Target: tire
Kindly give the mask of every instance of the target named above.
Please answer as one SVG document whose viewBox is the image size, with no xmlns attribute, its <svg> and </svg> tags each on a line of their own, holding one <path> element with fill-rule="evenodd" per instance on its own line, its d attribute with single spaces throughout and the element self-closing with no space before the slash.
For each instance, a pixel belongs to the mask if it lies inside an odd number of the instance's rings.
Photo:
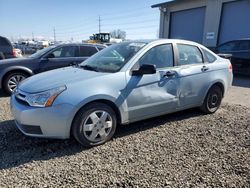
<svg viewBox="0 0 250 188">
<path fill-rule="evenodd" d="M 5 58 L 5 57 L 3 53 L 4 52 L 0 52 L 0 60 L 6 59 Z"/>
<path fill-rule="evenodd" d="M 116 114 L 112 108 L 104 103 L 94 102 L 81 109 L 77 114 L 74 120 L 71 128 L 71 132 L 76 140 L 81 144 L 86 147 L 90 147 L 100 145 L 110 140 L 113 136 L 115 132 L 117 124 L 117 119 Z"/>
<path fill-rule="evenodd" d="M 14 90 L 16 87 L 20 82 L 28 77 L 28 75 L 24 73 L 20 72 L 13 72 L 9 74 L 4 78 L 3 83 L 3 88 L 5 93 L 9 95 L 11 95 Z"/>
<path fill-rule="evenodd" d="M 211 114 L 216 112 L 219 108 L 220 107 L 223 96 L 223 94 L 222 90 L 219 86 L 215 85 L 210 88 L 202 105 L 200 108 L 202 112 L 204 112 L 206 114 Z"/>
</svg>

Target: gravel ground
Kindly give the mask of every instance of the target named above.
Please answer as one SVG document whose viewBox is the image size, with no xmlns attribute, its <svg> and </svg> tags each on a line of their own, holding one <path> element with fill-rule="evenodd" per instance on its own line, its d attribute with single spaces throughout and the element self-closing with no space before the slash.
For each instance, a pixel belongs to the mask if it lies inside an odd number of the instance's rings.
<svg viewBox="0 0 250 188">
<path fill-rule="evenodd" d="M 224 100 L 226 102 L 232 104 L 238 104 L 249 107 L 250 109 L 250 78 L 244 77 L 236 77 L 233 82 L 233 86 L 229 89 L 229 91 L 226 96 Z"/>
<path fill-rule="evenodd" d="M 107 187 L 250 187 L 250 109 L 244 106 L 223 104 L 216 114 L 210 115 L 203 115 L 195 109 L 169 115 L 125 126 L 119 127 L 113 140 L 103 145 L 89 149 L 83 148 L 72 139 L 68 140 L 53 140 L 29 138 L 22 135 L 16 128 L 9 111 L 9 98 L 0 96 L 0 187 Z"/>
</svg>

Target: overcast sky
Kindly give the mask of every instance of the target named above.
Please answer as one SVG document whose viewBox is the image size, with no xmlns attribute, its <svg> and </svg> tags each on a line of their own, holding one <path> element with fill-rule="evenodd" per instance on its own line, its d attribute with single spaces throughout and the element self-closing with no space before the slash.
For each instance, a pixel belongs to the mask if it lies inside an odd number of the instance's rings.
<svg viewBox="0 0 250 188">
<path fill-rule="evenodd" d="M 109 32 L 115 29 L 121 29 L 127 32 L 127 39 L 142 39 L 147 38 L 151 39 L 156 38 L 159 28 L 159 9 L 157 8 L 152 9 L 151 5 L 166 1 L 162 0 L 39 0 L 0 0 L 0 35 L 5 36 L 11 39 L 16 39 L 20 37 L 27 37 L 32 38 L 32 32 L 36 38 L 37 37 L 53 38 L 53 29 L 55 26 L 56 36 L 57 40 L 70 40 L 72 37 L 74 41 L 80 41 L 84 39 L 88 39 L 90 35 L 98 32 L 98 17 L 101 16 L 101 32 Z"/>
</svg>

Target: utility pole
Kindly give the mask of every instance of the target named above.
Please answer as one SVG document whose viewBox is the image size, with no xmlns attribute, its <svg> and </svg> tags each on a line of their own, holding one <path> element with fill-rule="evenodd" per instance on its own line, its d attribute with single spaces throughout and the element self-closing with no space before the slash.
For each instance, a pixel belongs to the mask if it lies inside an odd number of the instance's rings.
<svg viewBox="0 0 250 188">
<path fill-rule="evenodd" d="M 32 31 L 32 41 L 34 41 L 34 33 Z"/>
<path fill-rule="evenodd" d="M 56 31 L 54 26 L 53 30 L 54 34 L 54 42 L 56 42 Z"/>
<path fill-rule="evenodd" d="M 99 15 L 99 33 L 101 33 L 101 19 Z"/>
</svg>

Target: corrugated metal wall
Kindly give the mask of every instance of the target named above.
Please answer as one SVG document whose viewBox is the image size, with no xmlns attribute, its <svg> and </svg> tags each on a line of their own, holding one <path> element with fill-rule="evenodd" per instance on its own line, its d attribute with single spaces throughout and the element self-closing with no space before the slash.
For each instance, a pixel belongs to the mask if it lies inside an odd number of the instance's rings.
<svg viewBox="0 0 250 188">
<path fill-rule="evenodd" d="M 205 14 L 206 8 L 204 7 L 200 7 L 202 8 L 197 8 L 180 11 L 175 12 L 171 12 L 170 29 L 170 38 L 184 39 L 194 41 L 202 44 L 204 26 Z"/>
<path fill-rule="evenodd" d="M 236 39 L 245 38 L 250 38 L 250 0 L 239 0 L 239 1 L 224 3 L 223 6 L 222 12 L 220 29 L 219 38 L 219 44 L 232 40 Z"/>
</svg>

